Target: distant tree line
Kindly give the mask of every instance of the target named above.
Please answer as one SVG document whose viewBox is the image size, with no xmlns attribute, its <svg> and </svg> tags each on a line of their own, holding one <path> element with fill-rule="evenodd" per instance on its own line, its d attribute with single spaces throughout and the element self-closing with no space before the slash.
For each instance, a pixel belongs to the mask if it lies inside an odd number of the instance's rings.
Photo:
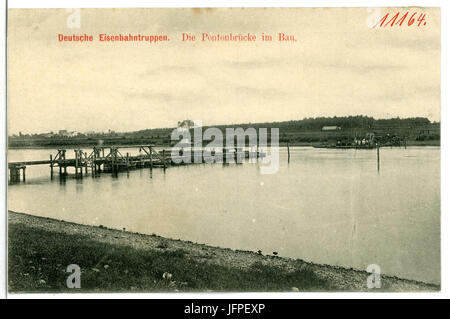
<svg viewBox="0 0 450 319">
<path fill-rule="evenodd" d="M 376 119 L 367 116 L 357 115 L 359 116 L 305 118 L 301 120 L 297 120 L 278 122 L 254 123 L 223 125 L 214 125 L 225 133 L 225 128 L 232 128 L 241 127 L 245 129 L 252 127 L 256 129 L 261 128 L 279 128 L 280 136 L 280 142 L 320 142 L 332 138 L 351 138 L 358 134 L 363 134 L 374 131 L 376 135 L 394 134 L 418 140 L 440 140 L 440 123 L 431 123 L 429 119 L 422 117 L 406 118 Z M 44 134 L 37 134 L 9 136 L 9 146 L 48 145 L 92 144 L 101 139 L 106 144 L 118 143 L 123 144 L 143 143 L 168 144 L 172 142 L 170 136 L 173 128 L 164 128 L 148 129 L 130 132 L 120 132 L 96 133 L 87 135 L 80 133 L 76 136 L 61 138 L 57 136 L 48 137 Z M 177 123 L 177 127 L 193 128 L 193 120 L 184 120 Z M 321 131 L 324 126 L 335 126 L 341 129 L 333 132 Z M 206 129 L 212 126 L 206 126 L 202 129 Z"/>
<path fill-rule="evenodd" d="M 325 117 L 305 118 L 301 120 L 285 121 L 281 122 L 259 123 L 245 125 L 245 126 L 262 127 L 277 127 L 281 129 L 298 130 L 319 130 L 326 126 L 337 126 L 343 129 L 373 129 L 377 127 L 391 126 L 392 127 L 414 127 L 428 125 L 431 123 L 428 118 L 420 117 L 400 119 L 402 118 L 380 119 L 375 119 L 371 117 L 359 115 L 360 116 L 335 117 Z"/>
</svg>

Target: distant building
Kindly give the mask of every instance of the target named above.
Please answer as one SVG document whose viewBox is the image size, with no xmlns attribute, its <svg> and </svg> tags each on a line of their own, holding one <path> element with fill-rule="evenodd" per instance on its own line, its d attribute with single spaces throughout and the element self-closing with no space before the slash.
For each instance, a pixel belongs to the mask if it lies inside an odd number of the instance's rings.
<svg viewBox="0 0 450 319">
<path fill-rule="evenodd" d="M 332 131 L 341 130 L 341 127 L 337 126 L 324 126 L 323 128 L 322 126 L 322 131 Z"/>
</svg>

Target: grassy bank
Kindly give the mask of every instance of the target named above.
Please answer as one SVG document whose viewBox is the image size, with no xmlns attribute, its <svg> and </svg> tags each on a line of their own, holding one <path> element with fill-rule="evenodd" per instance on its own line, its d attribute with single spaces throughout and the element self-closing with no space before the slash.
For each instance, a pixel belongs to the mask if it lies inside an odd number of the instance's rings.
<svg viewBox="0 0 450 319">
<path fill-rule="evenodd" d="M 8 283 L 10 292 L 109 292 L 204 291 L 366 291 L 367 272 L 309 263 L 303 261 L 264 255 L 255 252 L 239 251 L 208 246 L 185 241 L 168 239 L 154 235 L 145 235 L 100 227 L 87 226 L 9 211 L 8 218 Z M 382 276 L 382 291 L 432 291 L 439 290 L 438 286 L 419 282 Z M 81 266 L 81 289 L 67 289 L 66 284 L 66 267 L 72 263 Z"/>
</svg>

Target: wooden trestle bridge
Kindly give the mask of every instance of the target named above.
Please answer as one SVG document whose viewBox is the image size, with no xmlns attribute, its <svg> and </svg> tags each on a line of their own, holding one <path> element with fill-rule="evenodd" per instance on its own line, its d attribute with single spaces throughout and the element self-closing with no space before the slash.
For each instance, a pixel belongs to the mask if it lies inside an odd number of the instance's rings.
<svg viewBox="0 0 450 319">
<path fill-rule="evenodd" d="M 54 157 L 51 153 L 49 160 L 43 160 L 16 162 L 9 162 L 8 165 L 10 183 L 18 183 L 21 179 L 26 182 L 26 167 L 32 165 L 49 165 L 51 180 L 54 176 L 54 170 L 59 170 L 59 177 L 64 177 L 68 175 L 67 171 L 68 167 L 75 167 L 75 178 L 82 178 L 84 175 L 89 175 L 89 169 L 93 177 L 98 176 L 102 173 L 111 173 L 114 175 L 121 171 L 127 171 L 147 167 L 151 169 L 158 167 L 165 169 L 171 165 L 181 165 L 172 160 L 171 154 L 171 150 L 164 149 L 157 151 L 154 146 L 148 145 L 132 146 L 111 146 L 103 147 L 95 146 L 90 153 L 84 151 L 80 149 L 74 149 L 74 158 L 67 158 L 67 149 L 59 149 Z M 241 149 L 228 149 L 224 148 L 222 152 L 225 163 L 225 157 L 232 155 L 235 160 L 240 153 L 244 158 L 255 157 L 264 157 L 265 153 L 257 151 L 252 154 Z M 139 149 L 139 155 L 130 156 L 129 152 L 122 154 L 119 149 L 131 149 Z M 192 155 L 190 163 L 195 163 L 194 158 L 194 151 Z M 210 155 L 214 156 L 216 152 L 212 151 Z M 202 162 L 206 161 L 202 155 Z M 186 164 L 186 160 L 184 162 L 180 164 Z"/>
</svg>

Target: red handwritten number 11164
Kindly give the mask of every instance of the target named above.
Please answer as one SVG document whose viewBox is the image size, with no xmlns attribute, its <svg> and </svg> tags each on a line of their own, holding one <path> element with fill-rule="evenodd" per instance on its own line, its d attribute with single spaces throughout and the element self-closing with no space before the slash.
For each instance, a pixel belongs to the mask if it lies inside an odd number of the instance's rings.
<svg viewBox="0 0 450 319">
<path fill-rule="evenodd" d="M 392 27 L 395 25 L 402 26 L 405 22 L 405 26 L 410 26 L 417 25 L 418 27 L 426 25 L 425 16 L 424 12 L 418 15 L 417 12 L 411 13 L 407 12 L 402 16 L 400 18 L 400 12 L 398 12 L 389 19 L 389 12 L 377 22 L 372 28 L 382 27 L 386 27 L 388 26 Z"/>
</svg>

